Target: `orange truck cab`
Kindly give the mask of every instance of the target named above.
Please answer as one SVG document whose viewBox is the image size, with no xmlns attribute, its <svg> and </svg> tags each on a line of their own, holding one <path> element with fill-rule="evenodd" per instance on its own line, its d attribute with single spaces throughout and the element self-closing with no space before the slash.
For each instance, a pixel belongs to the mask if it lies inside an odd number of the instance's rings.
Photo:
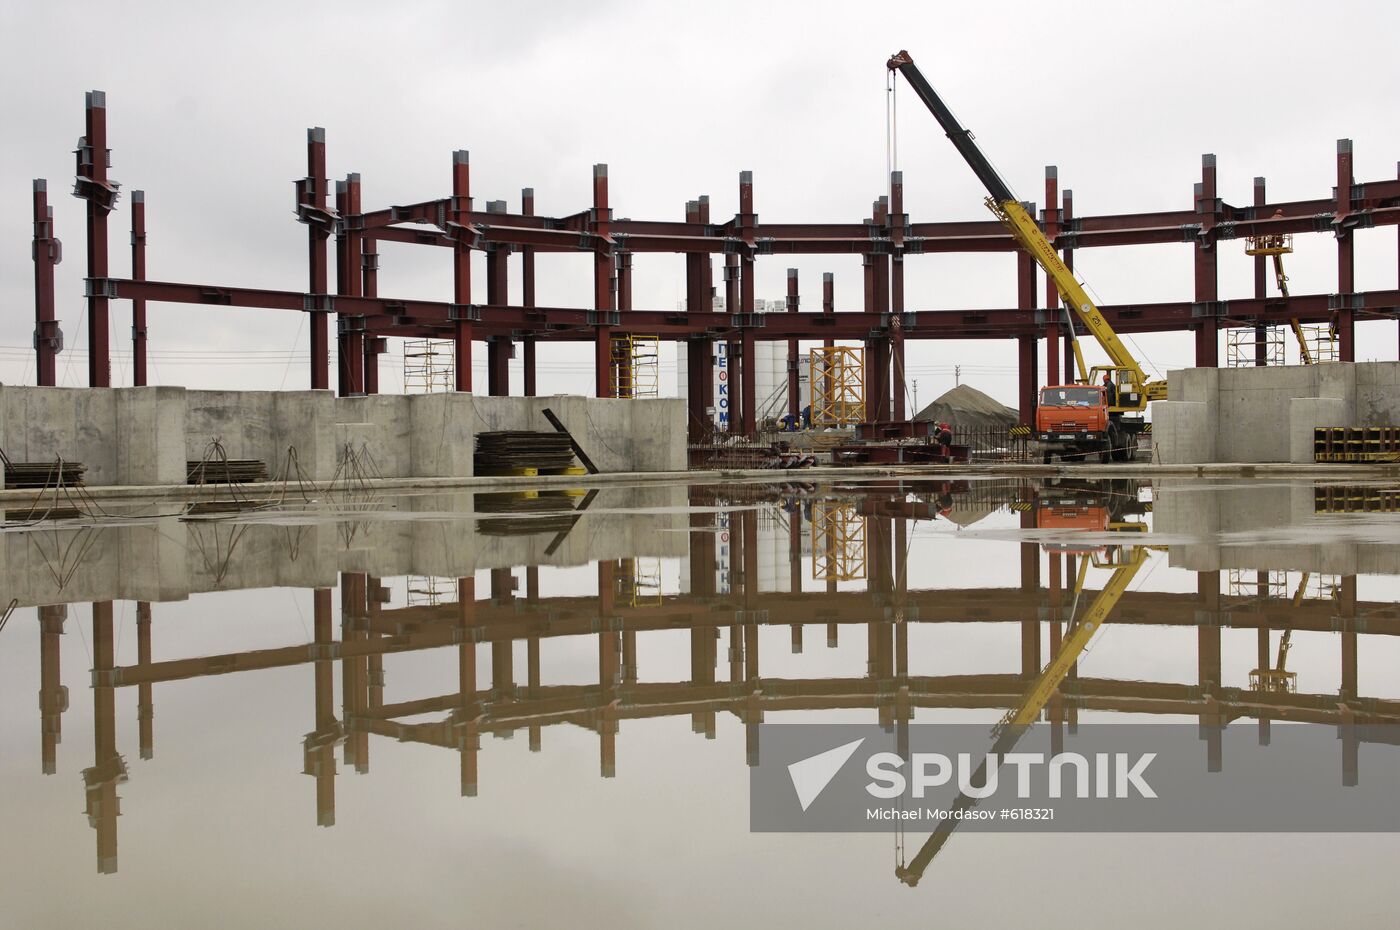
<svg viewBox="0 0 1400 930">
<path fill-rule="evenodd" d="M 1100 385 L 1048 385 L 1041 390 L 1035 416 L 1035 436 L 1046 464 L 1057 454 L 1063 459 L 1085 459 L 1094 454 L 1104 463 L 1130 458 L 1129 444 L 1136 441 L 1119 414 L 1111 413 L 1105 388 Z"/>
</svg>

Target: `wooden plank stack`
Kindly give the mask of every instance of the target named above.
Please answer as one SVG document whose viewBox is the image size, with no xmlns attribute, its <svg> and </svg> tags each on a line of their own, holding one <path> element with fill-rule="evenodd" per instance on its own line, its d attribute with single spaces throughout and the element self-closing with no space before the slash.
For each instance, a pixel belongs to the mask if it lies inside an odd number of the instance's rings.
<svg viewBox="0 0 1400 930">
<path fill-rule="evenodd" d="M 64 460 L 61 464 L 57 461 L 45 462 L 13 462 L 6 460 L 4 464 L 4 486 L 8 489 L 31 489 L 57 486 L 74 486 L 83 485 L 86 468 L 82 463 Z"/>
<path fill-rule="evenodd" d="M 574 466 L 574 456 L 568 436 L 556 432 L 507 431 L 482 432 L 477 435 L 474 462 L 475 474 L 493 476 L 562 473 Z"/>
<path fill-rule="evenodd" d="M 187 484 L 196 485 L 227 484 L 262 482 L 268 480 L 268 469 L 266 464 L 259 460 L 230 460 L 219 460 L 187 461 Z"/>
</svg>

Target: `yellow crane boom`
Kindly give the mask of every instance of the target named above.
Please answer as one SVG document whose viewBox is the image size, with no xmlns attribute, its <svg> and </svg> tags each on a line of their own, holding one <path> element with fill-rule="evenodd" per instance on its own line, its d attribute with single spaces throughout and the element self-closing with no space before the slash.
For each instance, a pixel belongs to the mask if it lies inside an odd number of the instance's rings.
<svg viewBox="0 0 1400 930">
<path fill-rule="evenodd" d="M 1118 384 L 1117 403 L 1110 408 L 1114 413 L 1143 411 L 1148 401 L 1166 399 L 1166 381 L 1149 381 L 1136 359 L 1127 348 L 1070 270 L 1066 266 L 1027 209 L 1013 194 L 974 142 L 971 132 L 963 128 L 914 63 L 908 52 L 902 50 L 888 60 L 889 69 L 900 72 L 938 121 L 949 138 L 988 190 L 986 204 L 1008 230 L 1019 246 L 1031 256 L 1052 281 L 1066 307 L 1073 311 L 1111 360 L 1110 366 L 1098 366 L 1095 371 L 1112 371 Z M 1088 377 L 1076 343 L 1075 350 L 1082 376 Z"/>
<path fill-rule="evenodd" d="M 1034 723 L 1082 654 L 1095 633 L 1112 612 L 1145 561 L 1148 546 L 1136 545 L 1118 550 L 1124 553 L 1113 574 L 1077 623 L 1068 630 L 1057 653 L 1036 678 L 1018 706 L 1005 716 L 994 731 L 995 739 L 988 756 L 1000 756 L 1012 750 L 1030 724 Z M 946 843 L 962 819 L 955 815 L 943 820 L 909 864 L 896 866 L 896 876 L 911 887 L 917 885 L 927 867 Z M 961 811 L 977 806 L 978 800 L 961 793 L 951 809 Z M 983 783 L 985 759 L 970 782 Z M 1082 572 L 1075 589 L 1082 588 L 1084 577 Z"/>
</svg>

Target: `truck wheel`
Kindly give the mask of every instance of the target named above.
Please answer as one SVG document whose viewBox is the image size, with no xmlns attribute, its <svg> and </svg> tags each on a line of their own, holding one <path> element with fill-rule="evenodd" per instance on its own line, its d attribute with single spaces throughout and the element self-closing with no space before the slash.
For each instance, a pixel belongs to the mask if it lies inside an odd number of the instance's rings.
<svg viewBox="0 0 1400 930">
<path fill-rule="evenodd" d="M 1048 465 L 1052 464 L 1053 458 L 1053 454 L 1050 452 L 1045 452 L 1043 455 L 1043 464 Z"/>
<path fill-rule="evenodd" d="M 1099 460 L 1101 464 L 1108 464 L 1112 462 L 1114 453 L 1111 441 L 1106 440 L 1104 445 L 1099 454 Z"/>
</svg>

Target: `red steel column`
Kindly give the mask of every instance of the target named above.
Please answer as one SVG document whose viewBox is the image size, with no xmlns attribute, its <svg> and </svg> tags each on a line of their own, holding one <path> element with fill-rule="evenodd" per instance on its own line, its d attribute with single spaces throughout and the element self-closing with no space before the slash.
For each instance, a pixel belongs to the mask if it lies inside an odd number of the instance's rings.
<svg viewBox="0 0 1400 930">
<path fill-rule="evenodd" d="M 336 271 L 336 294 L 344 296 L 348 293 L 347 278 L 351 274 L 347 257 L 347 242 L 344 219 L 348 214 L 347 187 L 345 181 L 335 181 L 335 211 L 341 219 L 337 224 L 334 248 Z M 346 396 L 351 393 L 348 365 L 348 353 L 346 347 L 347 332 L 344 319 L 337 314 L 337 395 Z"/>
<path fill-rule="evenodd" d="M 1029 426 L 1034 423 L 1038 384 L 1038 338 L 1034 333 L 1018 336 L 1018 368 L 1019 378 L 1018 405 L 1021 425 Z M 1034 313 L 1036 302 L 1036 267 L 1032 258 L 1022 250 L 1017 250 L 1018 309 Z"/>
<path fill-rule="evenodd" d="M 366 337 L 364 341 L 363 363 L 364 369 L 364 393 L 370 395 L 379 394 L 379 357 L 386 349 L 386 339 L 382 337 Z M 361 255 L 362 293 L 367 297 L 377 297 L 378 257 L 376 240 L 366 236 L 361 243 L 362 251 Z"/>
<path fill-rule="evenodd" d="M 57 773 L 56 753 L 62 734 L 62 715 L 68 708 L 68 692 L 62 684 L 61 667 L 61 640 L 67 615 L 67 605 L 37 606 L 40 631 L 40 698 L 41 720 L 41 770 L 44 775 Z"/>
<path fill-rule="evenodd" d="M 61 243 L 54 236 L 52 210 L 47 201 L 47 184 L 45 179 L 35 179 L 33 183 L 33 245 L 35 309 L 34 347 L 36 354 L 37 385 L 42 386 L 56 386 L 56 357 L 61 347 L 61 333 L 55 317 L 54 282 L 54 268 L 61 260 Z"/>
<path fill-rule="evenodd" d="M 725 370 L 722 376 L 724 380 L 723 388 L 728 409 L 726 420 L 729 432 L 737 432 L 741 429 L 742 411 L 742 392 L 738 381 L 742 367 L 740 356 L 741 344 L 739 339 L 731 337 L 726 344 Z M 730 318 L 741 311 L 740 286 L 740 261 L 737 253 L 730 252 L 725 255 L 724 279 L 725 283 L 725 309 Z M 721 402 L 721 410 L 727 405 Z"/>
<path fill-rule="evenodd" d="M 493 396 L 509 396 L 509 360 L 513 353 L 513 346 L 509 336 L 493 335 L 487 340 L 487 361 L 488 395 Z M 487 247 L 487 286 L 486 303 L 492 307 L 509 305 L 508 272 L 509 246 L 497 244 Z M 486 208 L 488 213 L 505 214 L 507 209 L 506 201 L 487 201 Z"/>
<path fill-rule="evenodd" d="M 349 227 L 345 237 L 346 277 L 346 294 L 350 296 L 361 296 L 362 290 L 363 243 L 359 218 L 362 210 L 361 179 L 359 173 L 352 173 L 347 176 L 346 185 L 347 218 Z M 362 396 L 365 392 L 365 316 L 340 317 L 341 323 L 346 329 L 344 347 L 347 358 L 348 387 L 351 394 Z"/>
<path fill-rule="evenodd" d="M 594 238 L 594 309 L 598 316 L 595 335 L 595 397 L 613 397 L 611 353 L 612 326 L 607 322 L 615 308 L 613 287 L 610 225 L 611 211 L 608 205 L 608 173 L 606 164 L 595 164 L 593 179 L 593 207 L 590 219 L 590 225 Z"/>
<path fill-rule="evenodd" d="M 77 157 L 78 180 L 76 194 L 87 202 L 87 278 L 103 281 L 109 276 L 107 218 L 115 203 L 117 186 L 109 181 L 105 93 L 91 90 L 86 96 L 86 134 L 80 142 Z M 103 285 L 88 284 L 88 373 L 90 386 L 111 387 L 110 354 L 110 315 L 109 298 Z"/>
<path fill-rule="evenodd" d="M 1060 308 L 1059 293 L 1048 273 L 1045 277 L 1046 313 L 1045 338 L 1046 342 L 1046 384 L 1060 384 Z M 1045 210 L 1044 217 L 1045 235 L 1053 245 L 1060 231 L 1060 219 L 1057 165 L 1045 166 Z"/>
<path fill-rule="evenodd" d="M 614 260 L 616 306 L 621 320 L 621 314 L 632 309 L 632 253 L 620 247 L 615 253 Z M 618 392 L 621 397 L 635 397 L 635 375 L 630 351 L 616 358 Z"/>
<path fill-rule="evenodd" d="M 739 357 L 741 428 L 744 437 L 753 438 L 756 434 L 756 359 L 754 331 L 751 318 L 754 313 L 754 260 L 751 254 L 741 255 L 741 311 L 749 323 L 740 330 L 741 346 Z"/>
<path fill-rule="evenodd" d="M 741 277 L 740 282 L 740 311 L 746 323 L 741 330 L 740 372 L 741 420 L 742 433 L 747 439 L 756 437 L 756 358 L 753 319 L 755 311 L 755 284 L 754 231 L 758 221 L 753 208 L 753 176 L 751 171 L 741 171 L 739 186 L 739 215 L 735 220 L 749 247 L 740 256 Z"/>
<path fill-rule="evenodd" d="M 904 293 L 904 262 L 903 247 L 904 235 L 908 220 L 903 208 L 903 186 L 902 171 L 893 171 L 891 175 L 891 190 L 887 220 L 891 251 L 890 270 L 890 310 L 892 314 L 893 350 L 893 420 L 904 421 L 908 416 L 906 405 L 908 391 L 905 364 L 905 341 L 902 316 L 905 310 Z"/>
<path fill-rule="evenodd" d="M 147 340 L 146 299 L 134 298 L 132 304 L 133 386 L 147 386 Z M 132 281 L 146 281 L 146 237 L 144 191 L 135 189 L 132 193 L 132 223 L 131 238 L 132 260 Z"/>
<path fill-rule="evenodd" d="M 702 336 L 692 336 L 686 344 L 687 354 L 687 431 L 689 444 L 700 444 L 708 441 L 712 430 L 712 422 L 707 410 L 705 383 L 713 380 L 712 359 L 713 348 L 710 340 Z M 708 253 L 686 252 L 686 310 L 688 314 L 710 311 L 711 306 L 702 269 L 702 262 L 708 264 Z M 700 224 L 700 203 L 696 200 L 686 202 L 685 219 L 688 224 Z"/>
<path fill-rule="evenodd" d="M 1218 321 L 1215 304 L 1218 299 L 1217 261 L 1218 253 L 1213 237 L 1213 229 L 1217 221 L 1216 160 L 1214 154 L 1204 154 L 1202 158 L 1202 180 L 1195 188 L 1195 210 L 1200 219 L 1201 229 L 1194 246 L 1195 302 L 1203 306 L 1196 308 L 1200 315 L 1196 325 L 1195 363 L 1197 367 L 1217 367 L 1219 359 L 1218 346 Z"/>
<path fill-rule="evenodd" d="M 1352 169 L 1352 139 L 1338 139 L 1337 144 L 1336 165 L 1337 169 L 1336 200 L 1334 226 L 1337 235 L 1338 277 L 1338 292 L 1343 305 L 1335 311 L 1334 325 L 1338 341 L 1339 361 L 1355 362 L 1354 310 L 1350 305 L 1349 295 L 1355 293 L 1355 270 L 1354 265 L 1355 237 L 1347 222 L 1351 207 L 1351 194 L 1354 181 Z"/>
<path fill-rule="evenodd" d="M 823 272 L 822 309 L 823 314 L 829 315 L 834 314 L 834 274 L 830 272 Z M 829 365 L 823 367 L 823 393 L 829 396 L 833 388 Z M 823 348 L 828 349 L 834 348 L 836 342 L 831 338 L 825 338 L 823 342 Z M 810 389 L 815 392 L 817 385 L 810 385 Z"/>
<path fill-rule="evenodd" d="M 94 765 L 83 773 L 87 789 L 87 814 L 97 833 L 97 865 L 100 874 L 115 874 L 118 870 L 118 850 L 117 821 L 119 814 L 118 782 L 124 781 L 124 767 L 117 748 L 116 717 L 115 657 L 112 601 L 92 602 Z"/>
<path fill-rule="evenodd" d="M 329 389 L 329 313 L 319 299 L 329 293 L 329 267 L 328 240 L 330 233 L 327 212 L 328 181 L 326 175 L 325 130 L 319 127 L 308 129 L 308 176 L 305 182 L 305 193 L 310 210 L 308 217 L 309 292 L 313 297 L 313 306 L 310 310 L 310 385 L 312 390 Z"/>
<path fill-rule="evenodd" d="M 138 724 L 139 754 L 141 759 L 146 760 L 152 759 L 154 754 L 153 723 L 154 712 L 153 701 L 153 686 L 149 681 L 138 685 Z M 136 607 L 136 614 L 138 665 L 149 666 L 153 659 L 151 633 L 152 616 L 150 602 L 138 601 Z"/>
<path fill-rule="evenodd" d="M 535 284 L 535 248 L 530 246 L 520 247 L 522 278 L 522 305 L 527 308 L 536 307 Z M 537 396 L 537 366 L 536 339 L 532 334 L 524 338 L 523 359 L 523 396 Z M 522 214 L 526 216 L 534 216 L 534 188 L 524 188 L 522 192 Z"/>
<path fill-rule="evenodd" d="M 714 370 L 715 342 L 707 337 L 703 342 L 702 361 L 706 373 L 700 386 L 702 393 L 702 410 L 706 419 L 707 436 L 713 436 L 715 418 L 707 412 L 716 407 Z M 701 283 L 699 295 L 704 306 L 695 308 L 714 313 L 715 294 L 712 259 L 708 252 L 701 254 L 698 261 Z M 710 220 L 710 200 L 708 195 L 700 195 L 698 202 L 698 222 L 708 227 Z"/>
<path fill-rule="evenodd" d="M 1254 297 L 1260 301 L 1267 297 L 1267 265 L 1269 258 L 1263 255 L 1255 255 L 1253 261 Z M 1267 366 L 1267 353 L 1268 325 L 1260 323 L 1254 327 L 1255 356 L 1254 361 L 1256 367 Z M 1259 218 L 1259 208 L 1266 204 L 1266 185 L 1264 177 L 1255 177 L 1253 183 L 1253 204 L 1256 209 L 1255 216 Z"/>
<path fill-rule="evenodd" d="M 788 353 L 787 390 L 788 398 L 787 413 L 793 426 L 800 425 L 799 342 L 797 338 L 789 338 L 787 349 Z M 787 271 L 787 284 L 786 309 L 788 313 L 798 313 L 800 303 L 798 269 L 790 267 Z"/>
<path fill-rule="evenodd" d="M 1064 344 L 1063 382 L 1073 383 L 1076 376 L 1075 360 L 1073 351 L 1074 341 L 1074 329 L 1068 329 L 1065 335 Z M 1061 222 L 1065 228 L 1072 228 L 1073 216 L 1073 193 L 1071 189 L 1064 189 L 1062 196 Z M 1074 249 L 1068 246 L 1063 249 L 1062 258 L 1068 270 L 1072 273 L 1074 269 Z M 1074 327 L 1073 319 L 1066 321 L 1066 327 Z"/>
<path fill-rule="evenodd" d="M 472 302 L 470 250 L 470 242 L 460 237 L 454 245 L 454 312 L 456 316 L 454 323 L 454 355 L 455 389 L 460 392 L 472 392 L 472 326 L 470 306 Z M 469 153 L 466 149 L 453 152 L 453 189 L 451 219 L 462 233 L 470 223 L 471 203 L 470 188 Z"/>
</svg>

